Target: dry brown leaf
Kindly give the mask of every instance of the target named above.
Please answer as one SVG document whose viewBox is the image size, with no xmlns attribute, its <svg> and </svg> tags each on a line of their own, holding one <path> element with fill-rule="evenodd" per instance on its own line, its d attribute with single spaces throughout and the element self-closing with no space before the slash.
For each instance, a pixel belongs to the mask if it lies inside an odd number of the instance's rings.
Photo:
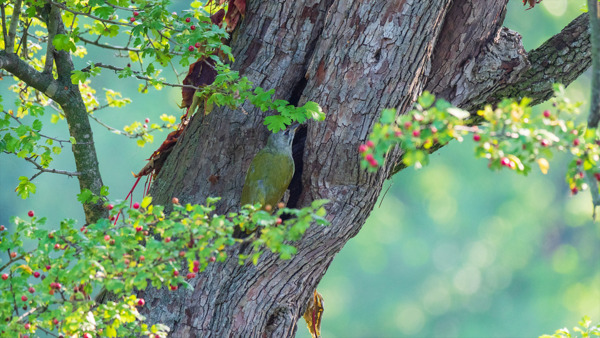
<svg viewBox="0 0 600 338">
<path fill-rule="evenodd" d="M 307 326 L 313 338 L 320 338 L 320 332 L 322 316 L 324 309 L 324 304 L 322 295 L 315 290 L 312 298 L 311 299 L 303 316 L 307 324 Z"/>
</svg>

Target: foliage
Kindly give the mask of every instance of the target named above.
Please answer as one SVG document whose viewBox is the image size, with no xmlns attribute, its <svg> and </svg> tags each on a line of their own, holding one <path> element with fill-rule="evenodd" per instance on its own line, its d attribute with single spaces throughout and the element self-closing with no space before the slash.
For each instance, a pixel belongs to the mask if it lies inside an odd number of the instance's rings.
<svg viewBox="0 0 600 338">
<path fill-rule="evenodd" d="M 0 319 L 0 331 L 5 335 L 15 336 L 39 331 L 77 335 L 91 334 L 112 337 L 143 335 L 167 336 L 168 328 L 163 325 L 146 323 L 137 308 L 144 306 L 145 300 L 135 297 L 135 291 L 151 286 L 155 288 L 167 287 L 174 291 L 181 286 L 192 289 L 188 281 L 194 278 L 211 263 L 224 261 L 228 255 L 227 248 L 239 242 L 250 242 L 253 250 L 248 256 L 240 256 L 240 265 L 250 260 L 256 265 L 264 249 L 280 254 L 281 259 L 289 259 L 297 250 L 289 243 L 300 239 L 312 222 L 326 226 L 324 200 L 314 201 L 311 206 L 301 209 L 279 208 L 274 214 L 259 210 L 259 206 L 244 206 L 239 213 L 220 215 L 214 213 L 217 198 L 209 198 L 204 205 L 180 205 L 174 200 L 173 211 L 167 215 L 162 206 L 151 205 L 152 197 L 148 197 L 128 208 L 125 202 L 116 205 L 105 204 L 111 211 L 111 219 L 102 219 L 95 223 L 77 229 L 75 220 L 65 219 L 56 230 L 43 230 L 46 218 L 37 218 L 31 210 L 28 219 L 14 218 L 17 230 L 11 234 L 3 228 L 0 232 L 0 250 L 8 252 L 9 262 L 0 262 Z M 101 305 L 90 296 L 102 285 L 117 299 Z M 79 196 L 82 203 L 92 203 L 102 198 L 84 190 Z M 235 239 L 233 235 L 235 227 L 254 232 L 246 239 Z M 37 241 L 37 246 L 31 250 L 24 250 L 24 239 Z M 112 219 L 121 211 L 128 216 L 114 226 Z M 289 219 L 281 221 L 282 214 L 294 215 Z"/>
<path fill-rule="evenodd" d="M 579 322 L 579 327 L 574 327 L 573 330 L 574 334 L 572 334 L 566 327 L 558 330 L 552 335 L 543 335 L 539 338 L 565 338 L 578 337 L 587 338 L 595 336 L 600 336 L 600 323 L 592 326 L 592 321 L 589 317 L 585 316 Z"/>
<path fill-rule="evenodd" d="M 384 162 L 386 153 L 392 146 L 399 145 L 403 151 L 402 165 L 419 167 L 428 164 L 429 153 L 455 139 L 461 142 L 464 136 L 469 135 L 476 143 L 475 155 L 479 158 L 487 158 L 489 169 L 498 170 L 504 168 L 526 175 L 531 171 L 533 163 L 537 163 L 542 173 L 547 174 L 549 167 L 548 159 L 553 157 L 553 151 L 568 151 L 574 156 L 568 167 L 566 179 L 573 194 L 590 186 L 597 190 L 597 181 L 600 181 L 600 169 L 597 164 L 600 159 L 600 149 L 595 130 L 587 130 L 584 124 L 576 124 L 575 119 L 579 104 L 572 104 L 564 94 L 564 86 L 555 85 L 555 97 L 551 99 L 555 111 L 546 110 L 540 115 L 532 115 L 529 100 L 525 97 L 520 102 L 505 98 L 494 110 L 490 105 L 477 112 L 477 117 L 472 118 L 468 112 L 453 107 L 444 100 L 436 100 L 432 94 L 426 92 L 419 98 L 415 108 L 405 115 L 396 117 L 396 110 L 384 110 L 381 115 L 380 122 L 375 125 L 367 143 L 359 147 L 363 157 L 362 166 L 373 172 Z M 483 120 L 479 126 L 472 126 L 475 120 Z"/>
</svg>

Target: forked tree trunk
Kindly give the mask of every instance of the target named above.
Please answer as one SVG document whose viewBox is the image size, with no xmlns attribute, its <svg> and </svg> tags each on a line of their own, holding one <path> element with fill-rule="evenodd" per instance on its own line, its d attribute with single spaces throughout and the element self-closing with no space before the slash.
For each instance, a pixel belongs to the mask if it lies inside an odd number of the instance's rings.
<svg viewBox="0 0 600 338">
<path fill-rule="evenodd" d="M 264 254 L 257 265 L 238 266 L 239 247 L 231 248 L 227 262 L 214 264 L 192 281 L 195 291 L 180 290 L 176 292 L 148 290 L 144 296 L 148 305 L 146 314 L 151 322 L 163 322 L 171 327 L 173 337 L 293 337 L 306 303 L 338 251 L 360 230 L 380 193 L 382 185 L 401 156 L 398 150 L 390 152 L 384 168 L 372 175 L 360 169 L 358 147 L 366 138 L 382 109 L 396 106 L 404 114 L 420 93 L 426 88 L 451 100 L 455 105 L 471 107 L 486 101 L 489 95 L 516 82 L 530 66 L 517 34 L 501 28 L 508 0 L 433 0 L 421 1 L 399 0 L 299 0 L 295 1 L 249 0 L 245 18 L 233 36 L 231 45 L 236 57 L 234 67 L 259 87 L 276 89 L 276 97 L 300 104 L 307 100 L 318 101 L 328 117 L 322 123 L 309 122 L 303 160 L 302 190 L 298 197 L 300 207 L 322 197 L 330 200 L 327 209 L 331 226 L 310 228 L 298 245 L 298 254 L 288 261 L 279 260 L 276 255 Z M 203 203 L 208 196 L 222 196 L 217 212 L 237 211 L 246 170 L 253 156 L 265 142 L 268 132 L 263 125 L 264 113 L 246 104 L 241 110 L 217 109 L 207 116 L 196 115 L 160 173 L 152 190 L 156 202 L 166 204 L 175 196 L 185 203 Z"/>
</svg>

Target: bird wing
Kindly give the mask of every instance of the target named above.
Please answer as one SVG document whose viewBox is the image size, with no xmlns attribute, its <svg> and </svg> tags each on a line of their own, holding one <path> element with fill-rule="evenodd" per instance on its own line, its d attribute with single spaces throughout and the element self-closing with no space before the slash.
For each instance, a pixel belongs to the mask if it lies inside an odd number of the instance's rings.
<svg viewBox="0 0 600 338">
<path fill-rule="evenodd" d="M 286 154 L 277 153 L 261 150 L 254 158 L 247 173 L 241 197 L 241 205 L 259 203 L 263 206 L 268 204 L 273 206 L 279 202 L 283 196 L 289 185 L 294 172 L 294 164 L 292 159 Z"/>
</svg>

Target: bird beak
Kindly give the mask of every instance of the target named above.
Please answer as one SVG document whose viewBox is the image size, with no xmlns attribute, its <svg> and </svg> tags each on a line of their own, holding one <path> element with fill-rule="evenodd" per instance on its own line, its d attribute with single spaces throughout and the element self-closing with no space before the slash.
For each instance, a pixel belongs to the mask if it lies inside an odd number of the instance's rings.
<svg viewBox="0 0 600 338">
<path fill-rule="evenodd" d="M 295 123 L 293 124 L 288 127 L 288 131 L 289 130 L 293 132 L 297 131 L 296 130 L 300 125 L 299 123 Z"/>
</svg>

